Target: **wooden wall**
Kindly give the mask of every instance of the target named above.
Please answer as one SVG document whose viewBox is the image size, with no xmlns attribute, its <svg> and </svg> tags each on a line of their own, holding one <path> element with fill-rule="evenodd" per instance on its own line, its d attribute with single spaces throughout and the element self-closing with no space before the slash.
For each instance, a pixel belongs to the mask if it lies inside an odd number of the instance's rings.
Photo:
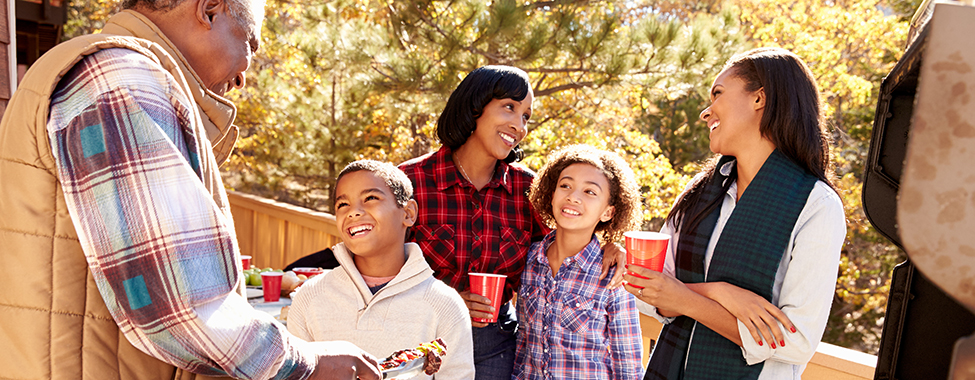
<svg viewBox="0 0 975 380">
<path fill-rule="evenodd" d="M 329 214 L 316 211 L 243 193 L 228 191 L 228 196 L 242 255 L 250 255 L 254 266 L 281 269 L 297 259 L 304 256 L 334 245 L 340 242 L 334 216 Z"/>
</svg>

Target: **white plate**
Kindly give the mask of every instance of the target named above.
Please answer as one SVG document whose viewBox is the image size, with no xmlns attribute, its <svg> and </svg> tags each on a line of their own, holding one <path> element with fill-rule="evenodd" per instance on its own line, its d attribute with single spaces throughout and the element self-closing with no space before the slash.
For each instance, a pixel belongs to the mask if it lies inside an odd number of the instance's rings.
<svg viewBox="0 0 975 380">
<path fill-rule="evenodd" d="M 248 299 L 260 297 L 263 297 L 263 291 L 261 287 L 252 287 L 248 286 L 246 289 L 246 298 Z"/>
<path fill-rule="evenodd" d="M 424 373 L 423 370 L 423 366 L 425 362 L 425 357 L 421 357 L 404 363 L 399 366 L 382 372 L 383 378 L 385 380 L 402 380 L 411 379 Z"/>
</svg>

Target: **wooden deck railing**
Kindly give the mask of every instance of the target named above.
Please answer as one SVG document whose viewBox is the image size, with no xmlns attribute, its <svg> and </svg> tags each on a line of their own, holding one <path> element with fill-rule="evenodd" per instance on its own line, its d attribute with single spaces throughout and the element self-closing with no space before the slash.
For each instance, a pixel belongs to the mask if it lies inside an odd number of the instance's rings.
<svg viewBox="0 0 975 380">
<path fill-rule="evenodd" d="M 312 210 L 243 193 L 228 191 L 228 195 L 242 254 L 252 256 L 253 263 L 259 267 L 281 268 L 301 257 L 333 245 L 339 242 L 335 218 L 333 215 Z M 822 342 L 801 377 L 805 380 L 849 380 L 872 379 L 876 362 L 876 356 L 828 344 Z M 641 323 L 645 351 L 658 336 L 661 326 L 655 319 L 641 314 Z"/>
<path fill-rule="evenodd" d="M 228 191 L 228 196 L 242 255 L 251 255 L 253 265 L 260 267 L 282 268 L 299 258 L 339 243 L 338 232 L 334 216 L 329 214 L 264 198 L 238 192 Z"/>
</svg>

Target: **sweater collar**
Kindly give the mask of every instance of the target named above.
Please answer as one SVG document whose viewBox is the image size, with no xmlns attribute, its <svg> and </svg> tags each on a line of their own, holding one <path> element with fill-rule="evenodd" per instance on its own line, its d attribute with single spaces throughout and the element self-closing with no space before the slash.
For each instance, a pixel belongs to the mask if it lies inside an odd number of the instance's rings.
<svg viewBox="0 0 975 380">
<path fill-rule="evenodd" d="M 332 248 L 334 254 L 340 265 L 339 269 L 343 270 L 358 289 L 360 295 L 359 302 L 361 308 L 385 298 L 391 297 L 415 286 L 433 274 L 433 270 L 429 266 L 425 259 L 419 246 L 411 242 L 404 245 L 407 258 L 406 262 L 394 279 L 374 295 L 364 281 L 353 260 L 352 253 L 345 247 L 344 243 L 339 243 Z"/>
<path fill-rule="evenodd" d="M 101 33 L 116 35 L 123 35 L 132 36 L 153 42 L 161 46 L 176 61 L 188 84 L 195 102 L 202 112 L 205 129 L 214 151 L 218 164 L 224 162 L 229 156 L 238 135 L 238 128 L 232 124 L 235 118 L 237 110 L 233 103 L 208 89 L 180 52 L 155 24 L 142 14 L 132 10 L 123 10 L 110 18 L 106 23 Z"/>
</svg>

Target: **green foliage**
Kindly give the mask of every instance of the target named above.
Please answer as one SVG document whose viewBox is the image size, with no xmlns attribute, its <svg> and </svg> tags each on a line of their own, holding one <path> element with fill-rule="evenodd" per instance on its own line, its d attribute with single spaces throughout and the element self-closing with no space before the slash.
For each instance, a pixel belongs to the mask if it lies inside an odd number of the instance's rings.
<svg viewBox="0 0 975 380">
<path fill-rule="evenodd" d="M 861 194 L 862 182 L 852 173 L 848 173 L 837 181 L 848 219 L 847 228 L 847 238 L 841 259 L 836 293 L 832 307 L 824 341 L 870 353 L 876 353 L 879 347 L 888 295 L 890 290 L 890 277 L 894 267 L 906 259 L 904 252 L 889 242 L 878 233 L 867 220 L 862 207 Z"/>
<path fill-rule="evenodd" d="M 916 11 L 923 1 L 924 0 L 887 0 L 882 3 L 889 7 L 899 17 L 899 21 L 910 21 Z"/>
<path fill-rule="evenodd" d="M 697 16 L 687 22 L 691 31 L 689 39 L 695 44 L 715 46 L 717 49 L 707 57 L 709 64 L 700 66 L 701 70 L 686 70 L 686 76 L 672 86 L 661 88 L 645 87 L 639 104 L 642 115 L 638 123 L 642 132 L 653 137 L 659 144 L 664 154 L 679 172 L 693 174 L 693 171 L 684 171 L 685 166 L 694 171 L 694 164 L 706 159 L 712 155 L 709 148 L 708 129 L 706 125 L 699 117 L 700 112 L 708 106 L 710 79 L 716 77 L 723 65 L 732 55 L 746 50 L 748 46 L 744 43 L 738 25 L 738 15 L 727 10 L 715 17 Z M 670 25 L 678 25 L 677 20 L 672 20 Z"/>
<path fill-rule="evenodd" d="M 236 188 L 328 211 L 330 183 L 342 166 L 355 159 L 368 158 L 399 162 L 436 150 L 435 121 L 450 93 L 467 73 L 482 65 L 503 64 L 520 67 L 529 73 L 537 100 L 528 139 L 522 144 L 528 155 L 525 164 L 537 170 L 545 153 L 565 144 L 591 141 L 602 147 L 623 152 L 645 167 L 641 173 L 647 198 L 648 227 L 667 210 L 686 178 L 674 171 L 656 143 L 644 135 L 650 124 L 643 111 L 661 96 L 685 96 L 694 90 L 702 75 L 713 72 L 727 57 L 728 48 L 739 45 L 737 18 L 727 13 L 695 17 L 693 23 L 681 23 L 673 16 L 651 14 L 647 7 L 608 1 L 578 2 L 520 2 L 505 0 L 488 3 L 473 1 L 406 1 L 398 2 L 342 1 L 308 4 L 269 2 L 263 46 L 249 75 L 249 88 L 234 98 L 240 106 L 238 118 L 243 137 L 227 171 L 228 182 Z"/>
<path fill-rule="evenodd" d="M 121 0 L 68 0 L 67 18 L 64 27 L 64 31 L 62 35 L 62 42 L 77 36 L 94 33 L 100 30 L 104 25 L 104 23 L 110 16 L 118 11 Z"/>
</svg>

